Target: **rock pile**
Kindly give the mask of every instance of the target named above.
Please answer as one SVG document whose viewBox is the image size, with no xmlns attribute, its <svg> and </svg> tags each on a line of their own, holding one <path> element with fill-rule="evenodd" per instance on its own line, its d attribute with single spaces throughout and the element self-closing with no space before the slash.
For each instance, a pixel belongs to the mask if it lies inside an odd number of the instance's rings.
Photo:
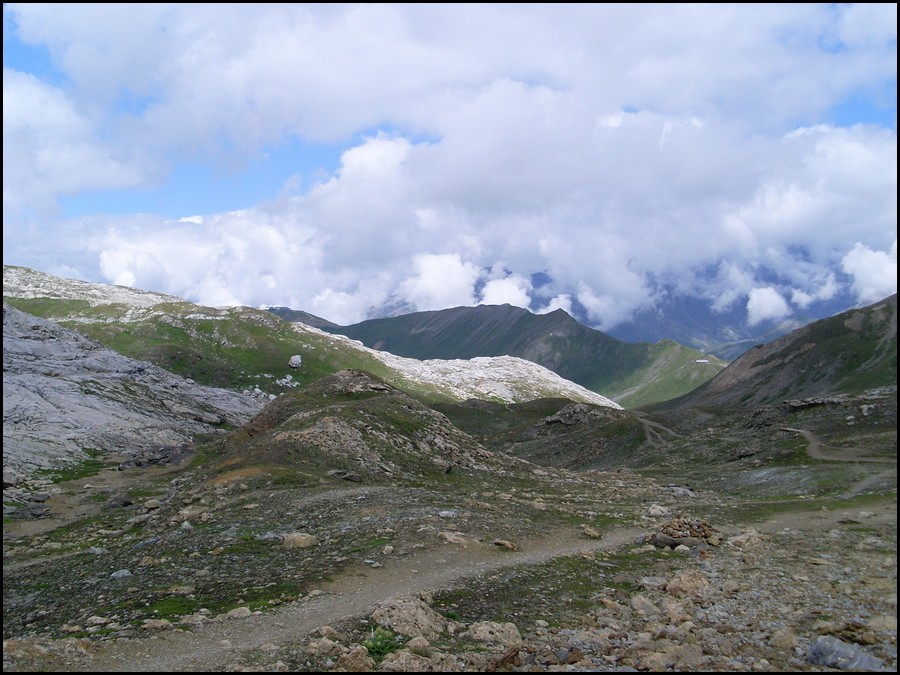
<svg viewBox="0 0 900 675">
<path fill-rule="evenodd" d="M 718 546 L 726 539 L 724 534 L 701 519 L 681 515 L 674 517 L 666 523 L 656 532 L 644 539 L 658 548 L 675 548 L 682 545 L 691 548 L 705 545 Z"/>
</svg>

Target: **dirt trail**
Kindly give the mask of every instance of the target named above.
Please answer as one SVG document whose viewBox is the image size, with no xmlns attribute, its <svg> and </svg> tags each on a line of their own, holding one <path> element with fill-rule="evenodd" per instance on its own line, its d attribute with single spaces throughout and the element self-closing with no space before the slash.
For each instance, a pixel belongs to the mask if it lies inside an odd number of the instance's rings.
<svg viewBox="0 0 900 675">
<path fill-rule="evenodd" d="M 261 649 L 268 644 L 283 646 L 302 643 L 316 628 L 369 614 L 382 602 L 390 598 L 412 598 L 422 592 L 456 587 L 470 579 L 518 565 L 538 564 L 566 555 L 576 555 L 583 551 L 615 550 L 636 540 L 645 531 L 639 528 L 624 528 L 605 534 L 599 541 L 580 538 L 574 529 L 560 537 L 531 541 L 520 551 L 510 551 L 479 543 L 464 546 L 451 544 L 422 551 L 413 556 L 386 560 L 383 569 L 361 568 L 344 574 L 320 588 L 326 593 L 313 597 L 307 597 L 275 610 L 243 619 L 217 621 L 191 632 L 163 632 L 129 641 L 104 643 L 97 646 L 88 660 L 68 665 L 67 670 L 95 672 L 180 672 L 219 670 L 238 661 L 241 654 Z M 831 511 L 782 513 L 762 523 L 755 523 L 754 528 L 761 532 L 775 532 L 790 528 L 813 533 L 827 531 L 858 516 L 858 510 L 849 508 Z M 896 502 L 889 499 L 870 506 L 866 522 L 872 526 L 896 521 Z M 735 533 L 744 529 L 739 525 L 731 525 Z"/>
<path fill-rule="evenodd" d="M 807 430 L 785 427 L 781 430 L 801 434 L 807 441 L 807 453 L 811 458 L 826 461 L 881 463 L 897 463 L 896 458 L 860 456 L 853 453 L 858 452 L 852 449 L 837 448 L 823 444 L 819 437 Z"/>
<path fill-rule="evenodd" d="M 626 528 L 607 534 L 600 540 L 579 539 L 574 532 L 565 537 L 531 542 L 520 551 L 501 550 L 488 545 L 474 543 L 466 546 L 447 544 L 440 548 L 424 551 L 412 557 L 387 560 L 381 569 L 364 568 L 355 573 L 349 573 L 322 587 L 324 595 L 304 598 L 284 608 L 238 620 L 225 620 L 210 624 L 194 632 L 160 633 L 153 637 L 105 644 L 85 663 L 75 670 L 134 672 L 210 671 L 235 661 L 240 653 L 270 644 L 281 645 L 299 642 L 317 628 L 345 619 L 369 614 L 383 601 L 389 598 L 412 597 L 423 591 L 433 591 L 454 586 L 467 579 L 511 566 L 541 563 L 561 556 L 577 554 L 582 551 L 612 550 L 635 540 L 642 532 L 636 528 Z"/>
<path fill-rule="evenodd" d="M 643 413 L 634 412 L 635 415 L 639 420 L 643 426 L 646 440 L 650 445 L 656 448 L 666 447 L 667 443 L 661 432 L 664 432 L 670 436 L 678 438 L 683 436 L 682 435 L 667 427 L 657 422 L 650 420 Z"/>
</svg>

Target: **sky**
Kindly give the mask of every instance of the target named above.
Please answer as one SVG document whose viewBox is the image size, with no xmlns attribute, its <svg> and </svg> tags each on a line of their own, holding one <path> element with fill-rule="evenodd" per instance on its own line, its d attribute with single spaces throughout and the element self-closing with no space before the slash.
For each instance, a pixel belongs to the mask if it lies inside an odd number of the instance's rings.
<svg viewBox="0 0 900 675">
<path fill-rule="evenodd" d="M 868 305 L 897 291 L 897 4 L 210 4 L 10 4 L 3 8 L 3 261 L 61 276 L 170 293 L 204 305 L 289 306 L 344 324 L 393 313 L 508 302 L 538 312 L 577 308 L 591 326 L 605 331 L 627 323 L 634 314 L 678 297 L 703 299 L 716 313 L 741 309 L 750 325 L 818 312 L 837 298 Z"/>
</svg>

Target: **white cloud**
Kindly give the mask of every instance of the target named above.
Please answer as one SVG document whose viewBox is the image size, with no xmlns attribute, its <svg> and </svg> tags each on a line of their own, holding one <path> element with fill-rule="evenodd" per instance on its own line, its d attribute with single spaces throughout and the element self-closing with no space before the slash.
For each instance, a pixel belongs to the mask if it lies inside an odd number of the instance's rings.
<svg viewBox="0 0 900 675">
<path fill-rule="evenodd" d="M 456 306 L 470 306 L 475 304 L 474 287 L 479 275 L 478 267 L 469 262 L 462 261 L 458 254 L 423 254 L 415 256 L 412 262 L 413 274 L 403 280 L 398 287 L 399 296 L 420 311 L 439 309 Z"/>
<path fill-rule="evenodd" d="M 4 68 L 4 260 L 46 269 L 73 269 L 86 278 L 119 280 L 208 303 L 288 304 L 349 324 L 376 314 L 387 302 L 396 307 L 434 308 L 475 303 L 510 302 L 571 310 L 574 297 L 597 326 L 609 330 L 653 303 L 661 287 L 704 298 L 719 312 L 746 300 L 751 317 L 767 317 L 783 309 L 765 288 L 805 310 L 851 289 L 862 300 L 887 288 L 885 252 L 896 237 L 896 131 L 869 124 L 840 129 L 827 123 L 829 110 L 848 98 L 896 87 L 896 6 L 769 4 L 764 9 L 739 5 L 663 5 L 638 9 L 614 5 L 26 5 L 5 6 L 22 39 L 47 48 L 66 85 Z M 241 211 L 169 213 L 173 222 L 150 216 L 29 219 L 17 214 L 46 212 L 68 195 L 133 187 L 154 189 L 166 169 L 186 160 L 216 170 L 253 165 L 289 140 L 336 143 L 341 165 L 332 175 L 302 176 L 303 191 L 285 188 L 277 199 Z M 538 289 L 531 288 L 530 274 L 544 272 L 550 281 Z M 286 185 L 299 184 L 292 166 Z"/>
<path fill-rule="evenodd" d="M 840 19 L 837 29 L 841 41 L 849 45 L 879 46 L 896 43 L 898 20 L 896 3 L 855 3 L 842 6 Z"/>
<path fill-rule="evenodd" d="M 786 300 L 774 288 L 768 287 L 754 288 L 750 290 L 747 303 L 748 325 L 753 326 L 768 320 L 777 320 L 790 315 L 790 308 Z"/>
<path fill-rule="evenodd" d="M 853 277 L 853 288 L 860 304 L 871 304 L 897 292 L 897 242 L 895 238 L 888 251 L 873 250 L 866 246 L 857 242 L 852 249 L 842 258 L 842 267 L 844 272 Z"/>
<path fill-rule="evenodd" d="M 792 289 L 791 300 L 792 303 L 803 309 L 808 308 L 814 301 L 825 301 L 830 300 L 835 297 L 838 292 L 839 288 L 837 281 L 834 274 L 829 272 L 819 288 L 810 293 L 796 288 Z"/>
<path fill-rule="evenodd" d="M 598 293 L 586 283 L 581 282 L 578 287 L 576 298 L 586 310 L 589 321 L 600 330 L 609 330 L 625 320 L 637 307 L 634 303 L 609 293 Z"/>
<path fill-rule="evenodd" d="M 728 309 L 739 299 L 745 296 L 751 289 L 754 283 L 753 276 L 735 264 L 727 264 L 723 263 L 718 270 L 718 276 L 714 285 L 716 289 L 711 307 L 714 311 L 722 312 Z"/>
<path fill-rule="evenodd" d="M 531 302 L 530 294 L 532 287 L 531 281 L 517 274 L 504 278 L 488 280 L 481 291 L 481 300 L 479 304 L 494 305 L 508 304 L 523 308 L 528 309 Z"/>
<path fill-rule="evenodd" d="M 566 294 L 562 294 L 554 297 L 543 307 L 535 312 L 539 314 L 544 314 L 552 312 L 558 309 L 561 309 L 570 314 L 572 313 L 572 299 L 570 295 Z"/>
<path fill-rule="evenodd" d="M 46 85 L 33 76 L 3 68 L 3 214 L 15 215 L 31 209 L 57 211 L 57 197 L 85 190 L 131 187 L 143 183 L 142 167 L 129 163 L 122 151 L 100 140 L 91 120 L 82 115 L 60 90 Z"/>
</svg>

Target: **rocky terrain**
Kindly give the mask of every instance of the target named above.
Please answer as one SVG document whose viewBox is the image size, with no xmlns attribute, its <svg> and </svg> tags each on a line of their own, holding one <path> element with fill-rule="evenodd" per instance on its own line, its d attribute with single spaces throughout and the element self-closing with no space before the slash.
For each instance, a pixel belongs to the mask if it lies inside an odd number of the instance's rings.
<svg viewBox="0 0 900 675">
<path fill-rule="evenodd" d="M 568 380 L 533 362 L 512 356 L 476 357 L 468 359 L 433 359 L 421 360 L 397 356 L 385 351 L 370 349 L 344 336 L 329 334 L 301 323 L 291 325 L 302 336 L 316 335 L 322 342 L 334 341 L 351 345 L 355 349 L 382 363 L 402 381 L 406 382 L 414 389 L 434 391 L 451 400 L 460 401 L 475 399 L 512 403 L 550 396 L 556 396 L 621 410 L 620 405 L 608 398 Z"/>
<path fill-rule="evenodd" d="M 85 282 L 80 280 L 63 278 L 27 268 L 4 265 L 3 280 L 4 294 L 20 298 L 70 300 L 81 301 L 88 305 L 105 304 L 117 304 L 137 309 L 148 308 L 159 304 L 184 302 L 179 297 L 123 286 Z"/>
<path fill-rule="evenodd" d="M 348 370 L 272 402 L 251 423 L 207 443 L 177 473 L 149 478 L 137 468 L 34 489 L 62 489 L 84 503 L 102 502 L 95 515 L 34 534 L 27 520 L 7 523 L 4 544 L 4 657 L 6 670 L 300 670 L 548 671 L 896 669 L 896 455 L 861 465 L 871 479 L 869 487 L 848 495 L 849 484 L 808 486 L 803 495 L 773 483 L 766 491 L 712 489 L 632 471 L 563 470 L 498 454 L 439 414 L 375 377 Z M 568 420 L 587 412 L 564 405 L 555 415 Z M 131 473 L 131 485 L 107 480 Z"/>
<path fill-rule="evenodd" d="M 90 454 L 118 453 L 131 460 L 143 456 L 161 456 L 191 442 L 197 434 L 212 433 L 244 424 L 261 408 L 263 400 L 252 395 L 198 385 L 146 362 L 129 359 L 71 331 L 3 304 L 3 456 L 4 484 L 32 474 L 34 470 L 84 460 Z"/>
<path fill-rule="evenodd" d="M 329 332 L 346 335 L 370 347 L 406 357 L 428 361 L 433 359 L 454 360 L 508 355 L 521 358 L 540 365 L 577 384 L 606 396 L 627 407 L 667 400 L 690 391 L 716 374 L 728 364 L 714 356 L 664 339 L 653 344 L 622 342 L 580 323 L 562 309 L 540 315 L 506 304 L 456 308 L 421 312 L 364 321 L 350 326 L 338 326 L 306 312 L 275 307 L 269 310 L 288 321 L 317 327 Z"/>
<path fill-rule="evenodd" d="M 4 490 L 4 671 L 435 671 L 897 671 L 896 385 L 860 386 L 724 406 L 713 401 L 634 411 L 560 398 L 502 401 L 428 399 L 388 367 L 376 374 L 354 367 L 314 369 L 353 354 L 344 338 L 305 335 L 304 377 L 254 378 L 250 359 L 229 367 L 227 344 L 214 361 L 251 381 L 294 382 L 260 396 L 199 386 L 149 364 L 126 359 L 77 334 L 9 307 L 4 310 L 4 427 L 29 433 L 10 437 L 22 449 L 33 436 L 46 457 L 73 447 L 80 460 L 52 466 L 4 452 L 21 473 Z M 160 326 L 179 339 L 168 353 L 187 352 L 198 369 L 222 342 L 236 341 L 230 322 L 254 311 L 226 313 L 176 302 L 159 305 L 73 305 L 64 311 L 109 317 L 104 332 L 122 331 L 128 345 L 149 339 Z M 739 400 L 754 390 L 762 365 L 776 369 L 796 360 L 776 351 L 732 385 Z M 284 351 L 271 351 L 284 365 L 297 346 L 270 316 Z M 54 312 L 79 299 L 53 297 L 42 305 Z M 879 381 L 863 369 L 853 373 L 856 385 Z M 809 365 L 827 339 L 801 352 Z M 159 316 L 144 324 L 144 310 Z"/>
</svg>

